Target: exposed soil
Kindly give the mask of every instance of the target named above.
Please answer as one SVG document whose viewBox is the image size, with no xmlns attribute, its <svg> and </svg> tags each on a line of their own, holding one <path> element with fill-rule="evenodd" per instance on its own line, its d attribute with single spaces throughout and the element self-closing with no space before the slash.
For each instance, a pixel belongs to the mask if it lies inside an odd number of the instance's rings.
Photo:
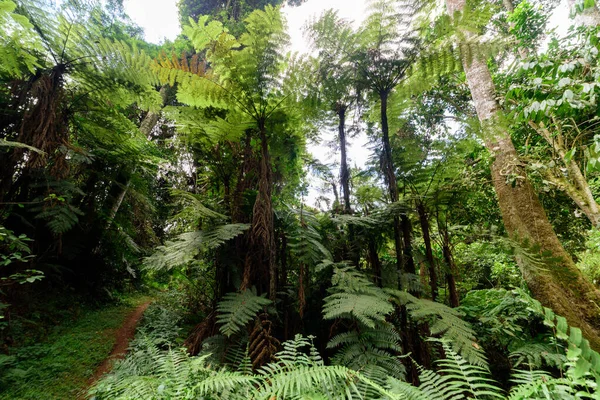
<svg viewBox="0 0 600 400">
<path fill-rule="evenodd" d="M 123 325 L 115 332 L 116 342 L 110 354 L 98 367 L 88 383 L 88 388 L 96 382 L 106 373 L 110 372 L 115 361 L 124 358 L 128 348 L 130 340 L 133 339 L 137 325 L 143 314 L 152 301 L 147 301 L 136 308 L 132 313 L 128 315 Z"/>
</svg>

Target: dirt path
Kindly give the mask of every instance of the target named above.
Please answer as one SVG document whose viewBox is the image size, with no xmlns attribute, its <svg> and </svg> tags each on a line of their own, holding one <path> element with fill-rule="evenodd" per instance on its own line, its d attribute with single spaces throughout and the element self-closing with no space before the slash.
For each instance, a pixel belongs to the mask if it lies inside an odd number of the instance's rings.
<svg viewBox="0 0 600 400">
<path fill-rule="evenodd" d="M 124 323 L 119 330 L 115 333 L 116 341 L 114 346 L 110 354 L 98 367 L 88 383 L 88 387 L 90 387 L 102 377 L 102 376 L 110 371 L 115 360 L 122 359 L 124 358 L 130 341 L 134 336 L 136 327 L 144 312 L 148 307 L 152 301 L 146 301 L 146 302 L 137 307 L 132 313 L 128 315 Z"/>
</svg>

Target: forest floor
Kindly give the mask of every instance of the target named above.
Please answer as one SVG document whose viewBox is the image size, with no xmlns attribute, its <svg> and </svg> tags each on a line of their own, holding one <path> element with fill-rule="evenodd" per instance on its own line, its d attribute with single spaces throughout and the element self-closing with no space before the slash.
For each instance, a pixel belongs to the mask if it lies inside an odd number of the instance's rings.
<svg viewBox="0 0 600 400">
<path fill-rule="evenodd" d="M 127 299 L 120 304 L 89 311 L 77 320 L 60 326 L 43 342 L 15 349 L 12 354 L 16 360 L 9 372 L 12 376 L 2 376 L 3 386 L 0 390 L 0 400 L 40 400 L 57 400 L 83 398 L 84 391 L 104 373 L 110 370 L 113 360 L 125 353 L 130 339 L 134 336 L 136 324 L 152 299 L 147 296 L 135 296 Z"/>
<path fill-rule="evenodd" d="M 129 314 L 120 329 L 116 332 L 115 336 L 116 340 L 113 348 L 110 354 L 98 367 L 93 375 L 90 379 L 88 386 L 92 386 L 96 382 L 106 373 L 110 372 L 115 361 L 125 357 L 130 341 L 134 338 L 137 325 L 146 310 L 152 301 L 148 300 L 138 306 L 134 311 Z"/>
</svg>

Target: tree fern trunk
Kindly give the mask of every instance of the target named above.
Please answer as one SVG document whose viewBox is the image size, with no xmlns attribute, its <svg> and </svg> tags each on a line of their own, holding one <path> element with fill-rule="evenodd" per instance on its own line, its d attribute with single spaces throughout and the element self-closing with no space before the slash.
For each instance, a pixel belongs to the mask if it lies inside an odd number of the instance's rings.
<svg viewBox="0 0 600 400">
<path fill-rule="evenodd" d="M 437 280 L 436 271 L 431 242 L 430 232 L 430 228 L 427 211 L 422 203 L 419 203 L 417 206 L 422 233 L 425 246 L 425 254 L 428 265 L 430 283 L 432 300 L 435 301 L 438 295 Z"/>
<path fill-rule="evenodd" d="M 526 239 L 541 246 L 541 250 L 550 252 L 558 261 L 546 263 L 545 270 L 532 268 L 523 257 L 517 260 L 525 278 L 534 296 L 545 306 L 552 308 L 557 313 L 566 317 L 570 325 L 580 327 L 595 349 L 600 349 L 600 293 L 585 279 L 563 247 L 556 235 L 519 159 L 509 133 L 502 124 L 502 113 L 496 99 L 495 88 L 486 61 L 476 56 L 470 59 L 462 58 L 463 65 L 468 83 L 479 119 L 485 132 L 485 145 L 494 158 L 491 168 L 493 182 L 507 232 L 514 238 Z M 465 0 L 445 0 L 451 16 L 457 11 L 461 11 L 465 5 Z M 464 35 L 468 38 L 473 34 L 465 31 Z"/>
<path fill-rule="evenodd" d="M 437 219 L 438 231 L 441 238 L 443 258 L 446 264 L 446 280 L 448 287 L 448 298 L 450 306 L 454 308 L 459 306 L 460 304 L 459 298 L 456 286 L 456 268 L 452 254 L 450 244 L 450 239 L 446 224 L 441 222 L 438 214 Z"/>
<path fill-rule="evenodd" d="M 264 121 L 259 121 L 259 132 L 261 143 L 260 173 L 258 191 L 253 209 L 252 224 L 250 232 L 250 250 L 247 254 L 242 289 L 248 288 L 253 284 L 257 285 L 262 292 L 268 292 L 270 300 L 276 300 L 277 276 L 275 257 L 274 220 L 271 195 L 272 191 L 272 175 L 267 135 Z"/>
<path fill-rule="evenodd" d="M 350 195 L 349 183 L 350 177 L 347 161 L 347 153 L 346 146 L 347 148 L 345 127 L 346 107 L 344 106 L 338 106 L 337 110 L 339 121 L 339 126 L 338 126 L 340 146 L 341 155 L 340 176 L 344 202 L 344 212 L 347 214 L 351 214 Z"/>
<path fill-rule="evenodd" d="M 396 179 L 389 136 L 389 129 L 387 113 L 388 92 L 383 90 L 380 94 L 381 107 L 380 112 L 383 148 L 382 163 L 382 168 L 388 187 L 391 202 L 397 202 L 399 198 L 399 194 Z M 402 254 L 402 247 L 400 218 L 394 217 L 393 221 L 394 233 L 394 241 L 396 254 L 397 270 L 404 270 Z"/>
</svg>

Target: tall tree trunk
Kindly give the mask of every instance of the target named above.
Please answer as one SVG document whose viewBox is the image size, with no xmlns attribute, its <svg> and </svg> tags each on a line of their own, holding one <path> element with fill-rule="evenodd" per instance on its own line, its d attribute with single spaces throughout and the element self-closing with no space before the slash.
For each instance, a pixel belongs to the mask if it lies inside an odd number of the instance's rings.
<svg viewBox="0 0 600 400">
<path fill-rule="evenodd" d="M 576 23 L 585 26 L 592 27 L 596 26 L 600 24 L 600 12 L 596 3 L 592 6 L 587 8 L 580 13 L 577 13 L 575 19 Z M 576 0 L 569 0 L 568 3 L 572 10 L 577 2 Z"/>
<path fill-rule="evenodd" d="M 447 268 L 445 276 L 448 287 L 448 297 L 450 306 L 454 308 L 460 306 L 459 298 L 456 286 L 456 271 L 457 271 L 452 254 L 450 244 L 450 240 L 446 222 L 442 223 L 438 211 L 437 218 L 438 232 L 439 232 L 441 239 L 443 257 Z"/>
<path fill-rule="evenodd" d="M 242 162 L 241 162 L 237 178 L 236 186 L 233 195 L 233 199 L 231 207 L 232 222 L 237 223 L 245 223 L 249 221 L 246 214 L 243 210 L 243 195 L 245 191 L 251 187 L 253 172 L 255 165 L 254 155 L 252 149 L 252 136 L 250 131 L 247 131 L 244 140 L 243 145 Z"/>
<path fill-rule="evenodd" d="M 423 203 L 420 202 L 417 206 L 422 233 L 425 246 L 425 254 L 428 265 L 429 274 L 432 300 L 435 301 L 438 294 L 436 270 L 435 266 L 435 262 L 432 249 L 430 233 L 430 226 L 427 212 Z"/>
<path fill-rule="evenodd" d="M 486 135 L 485 144 L 494 159 L 491 169 L 493 182 L 506 229 L 509 235 L 521 239 L 526 239 L 541 246 L 541 250 L 550 252 L 560 261 L 547 264 L 545 269 L 531 268 L 522 257 L 517 260 L 525 278 L 533 294 L 543 305 L 551 308 L 557 313 L 566 317 L 570 325 L 580 327 L 595 349 L 600 349 L 600 294 L 591 283 L 586 280 L 562 246 L 556 235 L 519 159 L 509 133 L 502 124 L 502 113 L 496 99 L 495 87 L 485 60 L 479 57 L 463 58 L 463 66 L 479 119 Z M 453 15 L 464 8 L 466 0 L 446 0 L 449 14 Z M 467 39 L 473 36 L 471 32 L 463 31 Z"/>
<path fill-rule="evenodd" d="M 375 240 L 371 237 L 369 237 L 368 242 L 368 257 L 375 280 L 376 286 L 382 287 L 382 269 L 381 262 L 378 255 L 377 248 Z"/>
<path fill-rule="evenodd" d="M 252 224 L 250 234 L 250 250 L 247 254 L 243 279 L 241 288 L 245 289 L 255 284 L 268 293 L 271 300 L 276 300 L 277 276 L 275 257 L 274 219 L 271 194 L 272 194 L 272 173 L 266 128 L 264 121 L 260 121 L 258 126 L 261 143 L 260 175 L 257 195 L 253 209 Z M 264 282 L 269 282 L 266 288 Z"/>
<path fill-rule="evenodd" d="M 400 223 L 402 232 L 403 244 L 403 272 L 410 274 L 416 274 L 416 267 L 414 262 L 412 244 L 412 232 L 413 228 L 410 219 L 407 215 L 402 215 L 400 219 Z"/>
<path fill-rule="evenodd" d="M 399 193 L 395 173 L 389 136 L 389 129 L 387 113 L 388 91 L 383 91 L 379 93 L 381 106 L 380 110 L 380 114 L 382 133 L 383 150 L 382 163 L 382 168 L 388 187 L 391 202 L 396 203 L 399 198 Z M 401 234 L 400 218 L 396 216 L 393 218 L 394 240 L 396 255 L 397 268 L 399 271 L 403 270 L 402 243 Z"/>
<path fill-rule="evenodd" d="M 346 149 L 347 145 L 346 141 L 345 122 L 346 112 L 347 108 L 342 105 L 337 105 L 337 111 L 339 122 L 338 130 L 339 132 L 339 139 L 341 155 L 340 178 L 343 193 L 344 205 L 344 211 L 347 215 L 352 213 L 350 202 L 350 191 L 349 186 L 350 176 L 347 161 L 347 153 Z"/>
</svg>

